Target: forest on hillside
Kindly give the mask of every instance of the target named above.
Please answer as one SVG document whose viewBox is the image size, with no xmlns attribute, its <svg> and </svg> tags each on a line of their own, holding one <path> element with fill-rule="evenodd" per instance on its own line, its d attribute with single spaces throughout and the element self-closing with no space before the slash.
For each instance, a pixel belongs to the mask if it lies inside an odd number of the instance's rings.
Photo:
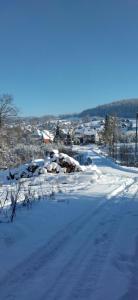
<svg viewBox="0 0 138 300">
<path fill-rule="evenodd" d="M 138 99 L 131 99 L 127 100 L 122 100 L 118 101 L 103 105 L 98 106 L 94 108 L 89 109 L 82 111 L 79 115 L 80 117 L 93 116 L 97 116 L 106 117 L 104 116 L 108 114 L 111 115 L 115 115 L 119 117 L 128 118 L 135 118 L 136 114 L 137 111 L 138 113 Z"/>
</svg>

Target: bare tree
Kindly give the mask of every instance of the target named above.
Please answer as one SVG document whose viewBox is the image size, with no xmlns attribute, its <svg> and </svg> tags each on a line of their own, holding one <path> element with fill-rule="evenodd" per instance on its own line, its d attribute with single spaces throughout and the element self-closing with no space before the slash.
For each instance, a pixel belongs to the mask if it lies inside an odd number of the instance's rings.
<svg viewBox="0 0 138 300">
<path fill-rule="evenodd" d="M 111 155 L 114 159 L 115 157 L 115 146 L 117 142 L 119 134 L 119 127 L 118 120 L 116 116 L 111 116 L 107 115 L 105 119 L 105 126 L 102 134 L 103 140 L 108 147 L 109 149 L 109 155 Z"/>
<path fill-rule="evenodd" d="M 5 94 L 0 96 L 0 128 L 4 125 L 5 121 L 9 119 L 10 118 L 15 117 L 17 114 L 17 109 L 14 105 L 12 96 L 7 94 Z"/>
</svg>

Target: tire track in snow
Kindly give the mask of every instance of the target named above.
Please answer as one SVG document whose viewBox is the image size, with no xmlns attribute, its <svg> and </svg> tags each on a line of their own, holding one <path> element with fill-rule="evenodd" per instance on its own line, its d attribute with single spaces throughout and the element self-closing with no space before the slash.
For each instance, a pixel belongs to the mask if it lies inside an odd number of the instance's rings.
<svg viewBox="0 0 138 300">
<path fill-rule="evenodd" d="M 108 214 L 109 217 L 109 210 L 103 212 L 101 208 L 101 210 L 97 220 L 89 220 L 88 229 L 86 226 L 85 228 L 84 235 L 85 233 L 85 238 L 81 243 L 77 245 L 73 254 L 69 261 L 65 264 L 63 268 L 54 281 L 52 285 L 44 294 L 40 299 L 59 300 L 68 299 L 67 296 L 70 299 L 76 299 L 78 296 L 78 300 L 80 295 L 76 296 L 72 295 L 71 290 L 70 284 L 69 284 L 72 279 L 74 284 L 78 279 L 78 276 L 76 276 L 76 272 L 81 274 L 84 267 L 85 266 L 86 268 L 89 253 L 91 253 L 91 255 L 94 255 L 95 251 L 97 252 L 97 244 L 99 243 L 100 244 L 104 242 L 104 241 L 107 237 L 106 231 L 107 231 L 109 227 L 114 227 L 116 221 L 115 218 L 117 214 L 117 211 L 112 218 L 113 219 L 106 219 Z M 112 213 L 112 206 L 113 205 L 109 204 L 108 203 L 108 207 L 109 205 Z M 104 230 L 103 234 L 101 234 L 102 229 L 103 230 Z M 84 297 L 83 299 L 87 299 L 87 296 L 86 298 Z M 88 276 L 85 276 L 85 280 L 86 278 Z"/>
<path fill-rule="evenodd" d="M 119 235 L 119 233 L 121 229 L 125 223 L 123 222 L 127 216 L 123 213 L 125 209 L 127 214 L 127 208 L 125 200 L 128 201 L 127 196 L 126 196 L 130 189 L 131 191 L 136 185 L 136 191 L 133 192 L 133 194 L 132 201 L 133 199 L 134 201 L 138 194 L 138 191 L 137 182 L 134 182 L 134 184 L 130 184 L 127 191 L 125 188 L 124 192 L 123 197 L 122 197 L 124 201 L 119 203 L 116 213 L 117 219 L 118 217 L 118 222 L 114 222 L 114 215 L 113 218 L 113 223 L 110 228 L 110 225 L 106 234 L 107 234 L 108 237 L 103 244 L 103 246 L 101 243 L 97 243 L 97 249 L 96 249 L 94 254 L 90 254 L 87 260 L 87 262 L 82 268 L 81 272 L 81 276 L 80 278 L 72 290 L 72 292 L 67 299 L 80 299 L 91 299 L 95 299 L 97 290 L 99 290 L 98 283 L 98 281 L 100 278 L 102 271 L 104 271 L 104 266 L 107 262 L 108 260 L 108 256 L 110 256 L 110 249 L 113 248 L 113 245 Z M 97 298 L 99 299 L 103 299 L 103 295 L 102 298 Z M 62 300 L 62 298 L 58 298 L 60 299 Z"/>
<path fill-rule="evenodd" d="M 138 298 L 138 276 L 137 278 L 138 272 L 138 260 L 137 256 L 138 244 L 138 236 L 136 235 L 138 228 L 138 223 L 137 219 L 138 215 L 137 211 L 138 205 L 137 206 L 138 194 L 138 190 L 137 179 L 136 179 L 133 186 L 132 185 L 128 191 L 132 195 L 131 199 L 127 198 L 127 193 L 122 200 L 126 200 L 125 210 L 124 213 L 125 217 L 121 227 L 112 246 L 105 268 L 102 273 L 99 282 L 98 288 L 97 295 L 94 294 L 94 299 L 99 300 L 103 299 L 103 290 L 104 292 L 104 298 L 107 299 L 130 300 L 130 299 L 137 300 Z M 115 276 L 112 270 L 112 266 L 116 269 L 118 273 L 115 272 Z M 116 291 L 120 292 L 120 296 L 118 292 L 118 297 L 117 299 Z M 120 283 L 122 287 L 122 291 L 120 291 Z M 120 297 L 121 293 L 124 295 Z M 109 277 L 110 279 L 110 285 L 109 282 Z M 125 281 L 125 283 L 122 282 Z"/>
<path fill-rule="evenodd" d="M 125 202 L 124 204 L 124 200 L 117 208 L 110 221 L 105 222 L 104 231 L 103 235 L 99 238 L 93 239 L 93 232 L 95 236 L 101 235 L 101 229 L 99 224 L 97 223 L 93 230 L 89 231 L 87 235 L 87 239 L 83 242 L 80 249 L 77 249 L 73 256 L 65 266 L 56 279 L 51 287 L 43 296 L 40 300 L 47 299 L 51 300 L 78 299 L 91 299 L 93 292 L 95 292 L 97 283 L 99 277 L 110 252 L 110 248 L 112 247 L 114 242 L 123 223 L 125 217 L 123 211 L 124 213 Z M 105 217 L 109 217 L 110 211 L 106 212 L 101 219 L 99 214 L 99 220 L 101 220 L 100 225 L 105 221 Z M 74 283 L 74 290 L 69 283 L 72 278 Z M 81 274 L 79 280 L 76 275 L 76 271 Z M 127 186 L 127 189 L 132 187 L 132 183 Z M 112 204 L 110 208 L 112 214 Z M 123 195 L 125 196 L 126 188 Z M 93 225 L 91 221 L 90 227 Z M 135 192 L 133 197 L 135 199 Z"/>
<path fill-rule="evenodd" d="M 120 185 L 120 186 L 116 188 L 110 193 L 109 194 L 107 197 L 107 199 L 111 199 L 111 198 L 123 195 L 124 197 L 124 193 L 127 193 L 128 192 L 128 188 L 130 188 L 134 183 L 134 179 L 131 178 L 127 180 L 129 182 L 127 183 L 125 182 Z"/>
<path fill-rule="evenodd" d="M 32 279 L 43 266 L 45 264 L 50 264 L 52 260 L 56 259 L 57 255 L 63 251 L 65 247 L 68 247 L 68 243 L 70 243 L 73 237 L 79 233 L 89 222 L 90 219 L 96 217 L 97 215 L 107 204 L 106 202 L 103 202 L 93 210 L 91 212 L 87 210 L 80 216 L 68 224 L 62 229 L 58 232 L 44 245 L 40 248 L 28 258 L 14 268 L 14 269 L 10 271 L 8 275 L 3 278 L 0 282 L 0 291 L 2 300 L 7 299 L 19 299 L 13 294 L 16 294 L 16 290 L 20 289 L 20 287 L 26 283 L 30 278 Z"/>
<path fill-rule="evenodd" d="M 75 299 L 79 296 L 76 291 L 80 292 L 83 283 L 83 288 L 80 293 L 84 296 L 87 289 L 87 296 L 81 299 L 89 299 L 90 296 L 95 288 L 94 282 L 97 282 L 98 275 L 103 266 L 108 254 L 109 249 L 112 244 L 118 228 L 118 224 L 115 219 L 118 215 L 121 223 L 122 219 L 122 216 L 119 205 L 118 209 L 109 221 L 110 207 L 112 212 L 114 200 L 116 198 L 113 198 L 113 203 L 107 201 L 100 204 L 92 211 L 85 210 L 85 212 L 67 225 L 53 236 L 46 244 L 41 247 L 29 257 L 16 267 L 4 278 L 0 282 L 1 300 L 12 299 L 22 299 L 17 295 L 29 284 L 30 278 L 33 281 L 39 274 L 43 270 L 48 267 L 50 268 L 51 265 L 63 251 L 67 249 L 74 239 L 83 231 L 85 231 L 86 235 L 85 241 L 81 243 L 81 248 L 77 248 L 67 265 L 65 264 L 59 273 L 57 269 L 58 276 L 55 282 L 55 287 L 56 295 L 51 294 L 51 288 L 46 292 L 50 295 L 41 299 L 55 299 L 65 299 L 64 294 L 68 288 L 68 281 L 71 274 L 76 272 L 77 268 L 79 272 L 79 278 L 75 279 L 75 285 L 70 287 L 69 288 L 69 299 Z M 101 229 L 103 225 L 105 235 L 96 240 L 97 236 L 101 234 Z M 89 286 L 91 279 L 94 285 L 93 288 Z M 91 225 L 96 226 L 94 234 L 94 228 L 90 229 Z M 65 279 L 64 290 L 63 289 L 63 276 Z M 91 277 L 86 282 L 87 274 Z M 69 275 L 66 275 L 70 264 Z M 60 283 L 62 287 L 62 292 L 59 286 Z M 105 208 L 108 211 L 104 214 Z M 66 279 L 65 276 L 68 276 L 68 280 Z M 87 260 L 83 260 L 84 256 Z M 58 293 L 60 298 L 57 298 Z M 34 299 L 37 299 L 34 294 Z M 124 190 L 126 194 L 128 191 Z M 92 251 L 93 246 L 95 250 Z M 103 252 L 100 251 L 102 247 Z M 90 272 L 92 268 L 93 273 Z M 124 201 L 122 205 L 126 203 Z M 76 257 L 78 252 L 78 258 Z M 54 297 L 56 298 L 49 298 Z"/>
</svg>

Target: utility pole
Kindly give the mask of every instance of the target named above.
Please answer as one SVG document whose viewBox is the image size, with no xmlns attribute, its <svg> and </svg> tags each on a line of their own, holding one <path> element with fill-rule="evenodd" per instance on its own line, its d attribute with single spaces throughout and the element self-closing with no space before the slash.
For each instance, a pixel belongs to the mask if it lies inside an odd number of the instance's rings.
<svg viewBox="0 0 138 300">
<path fill-rule="evenodd" d="M 137 163 L 138 149 L 138 111 L 136 114 L 136 134 L 135 147 L 135 160 Z"/>
</svg>

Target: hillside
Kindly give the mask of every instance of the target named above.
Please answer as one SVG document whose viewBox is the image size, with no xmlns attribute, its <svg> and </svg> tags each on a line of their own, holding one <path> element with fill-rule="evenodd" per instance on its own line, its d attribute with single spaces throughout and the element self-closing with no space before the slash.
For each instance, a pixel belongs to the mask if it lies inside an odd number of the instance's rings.
<svg viewBox="0 0 138 300">
<path fill-rule="evenodd" d="M 94 108 L 89 109 L 82 111 L 79 115 L 80 117 L 93 116 L 99 116 L 103 117 L 107 114 L 115 114 L 119 117 L 132 118 L 134 118 L 136 114 L 137 111 L 138 113 L 138 99 L 131 99 L 127 100 L 123 100 L 117 101 L 107 104 L 98 106 Z"/>
</svg>

